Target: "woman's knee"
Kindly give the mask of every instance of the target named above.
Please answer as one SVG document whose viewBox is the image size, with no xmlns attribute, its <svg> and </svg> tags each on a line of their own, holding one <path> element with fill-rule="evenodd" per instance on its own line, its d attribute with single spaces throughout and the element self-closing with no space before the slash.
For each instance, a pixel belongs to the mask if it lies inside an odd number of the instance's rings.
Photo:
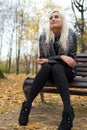
<svg viewBox="0 0 87 130">
<path fill-rule="evenodd" d="M 63 65 L 59 64 L 54 64 L 56 65 L 53 65 L 52 69 L 52 73 L 54 73 L 58 72 L 59 73 L 64 72 L 64 68 Z"/>
<path fill-rule="evenodd" d="M 49 71 L 51 70 L 51 65 L 49 64 L 43 64 L 41 68 L 41 69 Z"/>
</svg>

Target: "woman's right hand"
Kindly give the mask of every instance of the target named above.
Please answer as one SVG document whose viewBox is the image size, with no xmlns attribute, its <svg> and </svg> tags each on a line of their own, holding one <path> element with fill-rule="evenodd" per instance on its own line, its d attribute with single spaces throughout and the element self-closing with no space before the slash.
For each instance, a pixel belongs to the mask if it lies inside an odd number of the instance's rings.
<svg viewBox="0 0 87 130">
<path fill-rule="evenodd" d="M 41 65 L 47 63 L 48 63 L 48 59 L 44 58 L 40 59 L 36 59 L 38 60 L 36 62 Z"/>
</svg>

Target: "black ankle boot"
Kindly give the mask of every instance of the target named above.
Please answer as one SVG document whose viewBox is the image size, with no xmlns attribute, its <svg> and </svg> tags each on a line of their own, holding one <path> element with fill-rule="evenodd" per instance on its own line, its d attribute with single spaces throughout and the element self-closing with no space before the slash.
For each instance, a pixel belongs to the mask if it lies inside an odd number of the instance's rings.
<svg viewBox="0 0 87 130">
<path fill-rule="evenodd" d="M 28 117 L 31 109 L 31 105 L 27 107 L 26 102 L 23 102 L 22 106 L 19 117 L 19 124 L 24 126 L 27 125 L 28 121 Z"/>
<path fill-rule="evenodd" d="M 60 125 L 59 126 L 58 130 L 71 130 L 71 129 L 73 125 L 74 115 L 75 117 L 73 109 L 73 107 L 71 112 L 63 112 L 62 116 L 62 120 Z"/>
</svg>

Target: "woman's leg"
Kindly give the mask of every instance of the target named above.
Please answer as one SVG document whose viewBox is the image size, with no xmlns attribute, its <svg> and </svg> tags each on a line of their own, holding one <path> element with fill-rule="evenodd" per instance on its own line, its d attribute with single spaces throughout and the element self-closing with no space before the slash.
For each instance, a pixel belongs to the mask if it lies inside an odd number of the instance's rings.
<svg viewBox="0 0 87 130">
<path fill-rule="evenodd" d="M 44 86 L 46 82 L 49 78 L 51 75 L 51 68 L 52 68 L 50 64 L 44 64 L 41 68 L 39 72 L 37 74 L 32 85 L 29 96 L 28 97 L 27 102 L 26 102 L 28 105 L 31 104 L 37 95 L 42 89 Z"/>
<path fill-rule="evenodd" d="M 62 116 L 62 120 L 60 125 L 58 129 L 59 130 L 71 130 L 72 124 L 72 123 L 74 116 L 73 108 L 71 107 L 70 96 L 69 88 L 68 79 L 66 78 L 70 78 L 68 76 L 72 77 L 69 79 L 71 80 L 73 78 L 72 73 L 66 66 L 66 68 L 61 64 L 55 64 L 52 68 L 52 72 L 55 83 L 58 89 L 62 99 L 64 108 Z M 69 75 L 70 73 L 72 75 Z M 68 72 L 69 74 L 67 74 Z"/>
<path fill-rule="evenodd" d="M 28 117 L 30 112 L 32 103 L 33 101 L 37 95 L 42 89 L 48 79 L 51 75 L 51 65 L 47 64 L 46 64 L 42 65 L 42 66 L 40 70 L 37 74 L 32 85 L 29 95 L 27 101 L 23 103 L 20 113 L 19 120 L 19 124 L 22 125 L 27 125 L 28 121 Z"/>
<path fill-rule="evenodd" d="M 64 109 L 65 111 L 69 111 L 71 108 L 70 98 L 69 85 L 68 80 L 65 73 L 65 67 L 61 64 L 55 64 L 52 68 L 52 72 L 53 76 L 56 86 L 58 89 L 62 99 L 64 105 Z"/>
</svg>

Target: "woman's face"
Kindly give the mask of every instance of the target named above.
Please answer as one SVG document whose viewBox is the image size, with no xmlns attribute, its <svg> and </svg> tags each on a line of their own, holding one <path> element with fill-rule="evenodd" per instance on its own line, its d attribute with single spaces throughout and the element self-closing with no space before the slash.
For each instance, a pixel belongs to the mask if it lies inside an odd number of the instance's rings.
<svg viewBox="0 0 87 130">
<path fill-rule="evenodd" d="M 61 29 L 62 25 L 62 19 L 59 13 L 57 12 L 53 12 L 50 17 L 50 27 L 52 31 L 54 31 L 58 29 L 58 30 Z"/>
</svg>

